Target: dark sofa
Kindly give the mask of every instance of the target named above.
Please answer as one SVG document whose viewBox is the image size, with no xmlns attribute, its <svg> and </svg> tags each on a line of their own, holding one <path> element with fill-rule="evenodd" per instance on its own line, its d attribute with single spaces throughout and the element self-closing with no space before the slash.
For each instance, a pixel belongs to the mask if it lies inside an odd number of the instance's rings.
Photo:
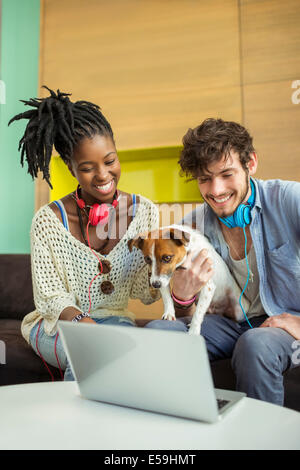
<svg viewBox="0 0 300 470">
<path fill-rule="evenodd" d="M 0 363 L 0 385 L 6 385 L 50 381 L 51 377 L 42 361 L 34 352 L 21 335 L 20 327 L 23 317 L 34 309 L 31 277 L 30 254 L 9 254 L 0 256 L 0 336 L 1 346 L 5 345 L 5 363 L 1 365 L 1 357 L 3 363 L 3 347 L 1 348 Z M 285 406 L 300 411 L 300 366 L 287 372 L 284 377 L 285 389 Z M 216 388 L 235 389 L 235 379 L 230 364 L 230 360 L 223 360 L 211 363 L 213 377 Z M 59 370 L 49 366 L 55 380 L 60 380 Z M 143 326 L 148 320 L 138 320 L 139 326 Z"/>
<path fill-rule="evenodd" d="M 23 338 L 21 334 L 20 328 L 23 317 L 34 309 L 31 275 L 30 255 L 26 254 L 15 254 L 3 255 L 0 255 L 0 339 L 5 343 L 5 364 L 0 364 L 0 385 L 7 385 L 47 381 L 51 380 L 49 373 L 41 360 Z M 56 379 L 59 379 L 59 371 L 51 366 L 50 369 Z"/>
</svg>

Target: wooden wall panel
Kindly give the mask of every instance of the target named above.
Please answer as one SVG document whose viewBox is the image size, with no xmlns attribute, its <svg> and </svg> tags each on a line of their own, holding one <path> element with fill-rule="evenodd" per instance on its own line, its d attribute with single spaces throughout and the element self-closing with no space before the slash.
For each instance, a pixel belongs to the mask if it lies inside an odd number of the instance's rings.
<svg viewBox="0 0 300 470">
<path fill-rule="evenodd" d="M 296 105 L 292 103 L 291 97 L 293 90 L 291 87 L 291 81 L 283 80 L 283 81 L 263 83 L 245 86 L 244 92 L 245 100 L 245 108 L 246 126 L 251 130 L 251 134 L 254 139 L 254 145 L 257 151 L 259 159 L 258 171 L 256 176 L 265 179 L 277 178 L 300 181 L 300 104 Z"/>
<path fill-rule="evenodd" d="M 287 80 L 293 80 L 300 77 L 300 4 L 299 0 L 249 0 L 241 0 L 241 17 L 243 73 L 243 81 L 245 85 L 265 82 Z"/>
<path fill-rule="evenodd" d="M 111 3 L 104 0 L 44 0 L 44 12 L 41 60 L 42 65 L 41 84 L 73 92 L 73 99 L 85 99 L 93 101 L 102 106 L 104 114 L 109 118 L 115 131 L 118 148 L 123 149 L 178 145 L 187 128 L 198 124 L 208 116 L 222 116 L 228 119 L 240 120 L 240 82 L 237 2 L 233 0 L 215 0 L 208 2 L 196 2 L 192 0 L 179 0 L 142 2 L 138 0 L 115 0 Z"/>
<path fill-rule="evenodd" d="M 287 0 L 283 2 L 279 0 L 241 0 L 241 25 L 242 67 L 244 107 L 244 123 L 254 137 L 254 144 L 258 151 L 259 161 L 257 176 L 264 179 L 277 178 L 300 181 L 300 105 L 292 104 L 292 94 L 295 90 L 291 87 L 294 80 L 300 79 L 300 4 L 299 0 Z"/>
</svg>

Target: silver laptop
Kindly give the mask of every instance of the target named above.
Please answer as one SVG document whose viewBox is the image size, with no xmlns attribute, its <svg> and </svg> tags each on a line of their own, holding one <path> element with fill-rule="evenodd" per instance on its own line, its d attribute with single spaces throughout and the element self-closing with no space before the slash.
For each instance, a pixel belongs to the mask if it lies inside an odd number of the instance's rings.
<svg viewBox="0 0 300 470">
<path fill-rule="evenodd" d="M 59 321 L 59 330 L 73 373 L 77 381 L 81 395 L 88 399 L 186 418 L 214 423 L 228 410 L 245 396 L 244 393 L 214 389 L 205 342 L 202 336 L 194 336 L 181 332 L 158 330 L 128 326 L 98 325 Z"/>
</svg>

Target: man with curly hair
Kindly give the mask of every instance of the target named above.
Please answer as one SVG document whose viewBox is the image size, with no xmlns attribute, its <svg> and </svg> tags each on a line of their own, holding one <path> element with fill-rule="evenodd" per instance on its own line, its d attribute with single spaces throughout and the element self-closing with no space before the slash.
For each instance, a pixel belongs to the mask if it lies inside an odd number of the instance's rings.
<svg viewBox="0 0 300 470">
<path fill-rule="evenodd" d="M 179 162 L 183 173 L 197 181 L 204 203 L 185 218 L 184 222 L 203 231 L 217 251 L 223 258 L 250 304 L 244 320 L 238 323 L 226 316 L 226 308 L 224 304 L 224 316 L 207 314 L 202 324 L 201 334 L 205 337 L 210 360 L 232 358 L 232 366 L 235 373 L 237 390 L 246 392 L 248 396 L 280 405 L 284 404 L 283 372 L 297 365 L 292 362 L 295 340 L 300 340 L 300 183 L 291 181 L 254 179 L 258 164 L 258 158 L 253 147 L 252 138 L 244 127 L 237 123 L 224 121 L 220 119 L 208 119 L 194 129 L 189 129 L 183 139 L 183 148 Z M 150 327 L 187 331 L 195 306 L 186 307 L 186 303 L 195 296 L 212 276 L 214 267 L 204 250 L 195 264 L 189 257 L 184 264 L 185 269 L 175 271 L 173 287 L 174 297 L 181 301 L 185 301 L 185 305 L 175 303 L 177 322 L 159 321 L 151 322 Z M 250 197 L 254 202 L 250 207 L 247 203 Z"/>
</svg>

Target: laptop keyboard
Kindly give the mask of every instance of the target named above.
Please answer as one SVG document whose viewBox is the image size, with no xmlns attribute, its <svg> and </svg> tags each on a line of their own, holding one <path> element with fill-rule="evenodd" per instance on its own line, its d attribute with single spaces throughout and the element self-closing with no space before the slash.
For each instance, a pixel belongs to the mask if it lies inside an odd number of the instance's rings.
<svg viewBox="0 0 300 470">
<path fill-rule="evenodd" d="M 231 401 L 228 400 L 220 399 L 217 399 L 217 402 L 218 410 L 220 410 Z"/>
</svg>

